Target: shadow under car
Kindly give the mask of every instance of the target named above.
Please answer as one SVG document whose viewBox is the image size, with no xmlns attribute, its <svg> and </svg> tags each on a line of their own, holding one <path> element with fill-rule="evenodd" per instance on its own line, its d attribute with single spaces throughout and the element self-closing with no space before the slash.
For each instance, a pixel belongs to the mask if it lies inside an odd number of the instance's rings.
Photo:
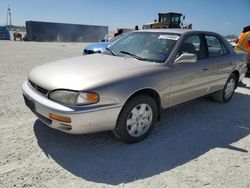
<svg viewBox="0 0 250 188">
<path fill-rule="evenodd" d="M 61 166 L 75 175 L 89 181 L 114 185 L 131 182 L 135 180 L 142 179 L 167 171 L 184 164 L 200 156 L 214 148 L 225 148 L 230 149 L 236 152 L 249 152 L 246 150 L 229 145 L 249 135 L 250 131 L 250 95 L 242 94 L 236 92 L 230 102 L 226 104 L 219 104 L 211 102 L 209 98 L 201 98 L 173 108 L 164 111 L 161 121 L 157 123 L 155 129 L 147 139 L 138 143 L 129 145 L 119 142 L 111 138 L 107 132 L 85 135 L 71 135 L 54 130 L 44 125 L 38 119 L 34 125 L 34 131 L 39 145 L 46 155 L 51 157 Z"/>
</svg>

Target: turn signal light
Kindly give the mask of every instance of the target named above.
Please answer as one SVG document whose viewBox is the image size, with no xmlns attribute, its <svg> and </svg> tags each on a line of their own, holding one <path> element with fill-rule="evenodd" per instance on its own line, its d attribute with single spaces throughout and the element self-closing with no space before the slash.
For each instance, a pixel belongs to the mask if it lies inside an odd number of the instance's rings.
<svg viewBox="0 0 250 188">
<path fill-rule="evenodd" d="M 99 95 L 95 93 L 89 92 L 80 92 L 77 99 L 76 104 L 79 105 L 93 104 L 99 102 Z"/>
<path fill-rule="evenodd" d="M 50 112 L 49 116 L 50 118 L 56 120 L 67 123 L 71 123 L 71 118 L 69 117 L 62 116 L 54 114 L 51 114 Z"/>
<path fill-rule="evenodd" d="M 89 104 L 98 102 L 99 100 L 99 96 L 97 94 L 93 93 L 87 93 L 87 101 Z"/>
</svg>

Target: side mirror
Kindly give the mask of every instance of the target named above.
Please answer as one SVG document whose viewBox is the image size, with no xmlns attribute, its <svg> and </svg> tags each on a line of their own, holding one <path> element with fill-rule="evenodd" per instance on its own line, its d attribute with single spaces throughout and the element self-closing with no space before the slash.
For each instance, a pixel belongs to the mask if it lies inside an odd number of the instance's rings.
<svg viewBox="0 0 250 188">
<path fill-rule="evenodd" d="M 182 54 L 177 58 L 176 58 L 174 62 L 175 64 L 186 63 L 196 63 L 197 61 L 197 56 L 196 54 L 188 53 L 184 53 Z"/>
</svg>

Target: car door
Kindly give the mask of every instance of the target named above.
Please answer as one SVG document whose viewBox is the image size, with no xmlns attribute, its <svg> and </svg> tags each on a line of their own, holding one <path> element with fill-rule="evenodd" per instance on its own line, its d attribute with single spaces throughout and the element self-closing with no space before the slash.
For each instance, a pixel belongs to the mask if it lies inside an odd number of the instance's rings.
<svg viewBox="0 0 250 188">
<path fill-rule="evenodd" d="M 233 68 L 233 59 L 230 54 L 229 51 L 223 41 L 219 36 L 212 34 L 208 33 L 210 34 L 205 34 L 205 36 L 207 47 L 208 55 L 209 59 L 209 63 L 214 67 L 214 71 L 212 75 L 211 74 L 210 92 L 213 92 L 222 89 L 228 78 L 231 73 L 231 71 Z"/>
<path fill-rule="evenodd" d="M 202 34 L 196 34 L 190 35 L 185 37 L 182 41 L 179 48 L 177 57 L 184 53 L 191 53 L 197 55 L 197 63 L 190 63 L 186 62 L 175 64 L 174 62 L 172 65 L 171 80 L 170 93 L 170 97 L 169 106 L 171 106 L 193 99 L 201 96 L 206 95 L 209 89 L 209 84 L 211 80 L 211 76 L 213 72 L 213 66 L 209 63 L 207 53 L 206 45 L 205 40 Z"/>
</svg>

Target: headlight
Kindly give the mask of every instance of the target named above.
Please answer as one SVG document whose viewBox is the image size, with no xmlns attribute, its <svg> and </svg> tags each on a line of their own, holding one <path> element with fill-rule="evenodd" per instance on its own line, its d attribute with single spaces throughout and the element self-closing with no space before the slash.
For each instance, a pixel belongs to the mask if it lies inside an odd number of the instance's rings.
<svg viewBox="0 0 250 188">
<path fill-rule="evenodd" d="M 50 99 L 60 103 L 71 105 L 84 105 L 97 103 L 99 101 L 99 97 L 98 94 L 91 92 L 82 92 L 66 90 L 56 90 L 49 93 L 49 97 Z"/>
</svg>

